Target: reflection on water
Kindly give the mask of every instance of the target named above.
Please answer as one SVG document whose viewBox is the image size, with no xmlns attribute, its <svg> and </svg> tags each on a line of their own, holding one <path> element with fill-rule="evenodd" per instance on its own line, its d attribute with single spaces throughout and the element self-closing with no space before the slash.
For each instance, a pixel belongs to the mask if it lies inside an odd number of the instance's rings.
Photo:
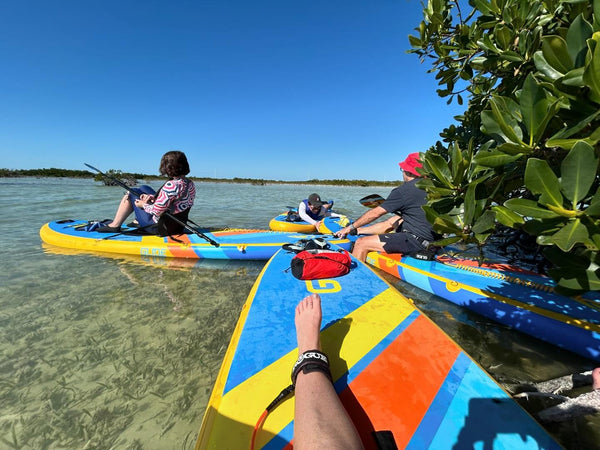
<svg viewBox="0 0 600 450">
<path fill-rule="evenodd" d="M 193 448 L 210 391 L 242 306 L 264 262 L 240 261 L 171 260 L 77 252 L 41 245 L 38 228 L 50 220 L 77 218 L 88 220 L 112 217 L 123 190 L 87 180 L 25 178 L 21 179 L 0 179 L 0 207 L 11 214 L 0 214 L 0 227 L 6 236 L 0 243 L 3 257 L 0 264 L 0 448 Z M 537 381 L 589 368 L 591 362 L 496 324 L 390 277 L 386 278 L 409 297 L 475 358 L 487 370 L 502 382 Z M 390 189 L 329 187 L 225 185 L 199 182 L 199 199 L 192 212 L 192 220 L 206 227 L 266 228 L 270 219 L 315 190 L 324 198 L 335 200 L 336 210 L 353 218 L 365 211 L 357 200 L 374 192 L 386 196 Z M 585 449 L 600 441 L 598 419 L 589 417 L 576 422 Z M 562 426 L 551 429 L 569 449 L 576 436 L 572 427 Z"/>
</svg>

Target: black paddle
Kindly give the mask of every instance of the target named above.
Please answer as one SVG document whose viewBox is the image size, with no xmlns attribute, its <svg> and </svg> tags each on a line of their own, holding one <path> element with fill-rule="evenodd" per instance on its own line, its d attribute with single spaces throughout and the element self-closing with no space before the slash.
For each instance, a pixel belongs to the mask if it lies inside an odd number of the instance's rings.
<svg viewBox="0 0 600 450">
<path fill-rule="evenodd" d="M 163 213 L 171 220 L 189 230 L 193 233 L 200 237 L 204 239 L 212 245 L 216 247 L 220 247 L 220 244 L 197 230 L 191 227 L 184 222 L 180 220 L 167 211 Z M 104 177 L 112 180 L 122 187 L 135 196 L 139 198 L 140 194 L 135 191 L 128 186 L 120 180 L 116 178 L 104 173 L 98 169 L 86 163 L 83 163 L 88 167 L 97 172 Z"/>
<path fill-rule="evenodd" d="M 359 200 L 362 205 L 369 208 L 374 208 L 382 204 L 385 200 L 384 198 L 377 194 L 371 194 Z"/>
</svg>

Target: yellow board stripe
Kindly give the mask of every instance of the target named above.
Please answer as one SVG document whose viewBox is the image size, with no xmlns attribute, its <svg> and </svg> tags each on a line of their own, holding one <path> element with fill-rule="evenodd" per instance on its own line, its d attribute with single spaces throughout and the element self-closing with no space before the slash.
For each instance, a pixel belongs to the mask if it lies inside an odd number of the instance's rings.
<svg viewBox="0 0 600 450">
<path fill-rule="evenodd" d="M 321 336 L 323 349 L 330 357 L 332 375 L 335 381 L 342 376 L 405 319 L 415 310 L 393 287 L 387 289 L 345 317 L 324 330 Z M 219 414 L 215 410 L 210 424 L 212 431 L 209 442 L 204 442 L 199 448 L 241 448 L 245 448 L 249 445 L 254 425 L 268 404 L 284 388 L 290 384 L 291 369 L 297 357 L 298 351 L 294 349 L 228 392 L 215 407 L 219 407 Z M 265 444 L 275 435 L 279 434 L 293 420 L 294 400 L 290 399 L 280 404 L 269 415 L 257 439 L 257 448 Z M 237 435 L 232 435 L 231 421 L 247 425 L 246 427 L 235 427 Z M 220 384 L 215 390 L 221 393 L 224 386 Z M 202 430 L 209 426 L 203 423 Z M 228 361 L 227 372 L 232 361 Z M 337 348 L 341 341 L 343 347 Z"/>
<path fill-rule="evenodd" d="M 394 265 L 397 265 L 406 269 L 445 283 L 448 290 L 454 292 L 460 289 L 472 292 L 476 294 L 491 298 L 500 302 L 533 312 L 539 315 L 546 317 L 571 325 L 590 331 L 600 332 L 600 325 L 594 324 L 582 319 L 576 319 L 566 315 L 534 306 L 488 291 L 477 288 L 422 270 L 406 264 L 399 261 L 393 260 Z M 388 263 L 388 259 L 372 251 L 367 257 L 374 261 L 383 260 Z"/>
</svg>

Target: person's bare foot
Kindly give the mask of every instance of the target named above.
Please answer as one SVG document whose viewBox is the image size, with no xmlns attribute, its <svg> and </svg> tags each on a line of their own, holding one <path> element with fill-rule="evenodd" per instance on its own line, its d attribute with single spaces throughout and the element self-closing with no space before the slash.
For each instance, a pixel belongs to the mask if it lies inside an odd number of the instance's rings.
<svg viewBox="0 0 600 450">
<path fill-rule="evenodd" d="M 600 389 L 600 367 L 598 367 L 592 370 L 592 390 L 596 390 Z"/>
<path fill-rule="evenodd" d="M 297 306 L 295 314 L 295 322 L 299 354 L 309 350 L 320 350 L 320 339 L 319 335 L 320 331 L 322 317 L 321 300 L 319 295 L 314 293 L 304 298 Z"/>
</svg>

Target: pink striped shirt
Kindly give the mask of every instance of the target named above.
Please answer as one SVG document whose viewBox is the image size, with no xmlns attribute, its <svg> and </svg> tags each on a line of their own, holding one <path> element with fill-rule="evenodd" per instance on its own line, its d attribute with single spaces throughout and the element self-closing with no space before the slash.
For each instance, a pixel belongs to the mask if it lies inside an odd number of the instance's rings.
<svg viewBox="0 0 600 450">
<path fill-rule="evenodd" d="M 144 210 L 153 215 L 155 222 L 166 211 L 176 214 L 192 207 L 195 199 L 196 192 L 194 182 L 184 177 L 182 178 L 175 178 L 168 181 L 163 185 L 155 199 L 153 204 L 145 204 Z"/>
</svg>

